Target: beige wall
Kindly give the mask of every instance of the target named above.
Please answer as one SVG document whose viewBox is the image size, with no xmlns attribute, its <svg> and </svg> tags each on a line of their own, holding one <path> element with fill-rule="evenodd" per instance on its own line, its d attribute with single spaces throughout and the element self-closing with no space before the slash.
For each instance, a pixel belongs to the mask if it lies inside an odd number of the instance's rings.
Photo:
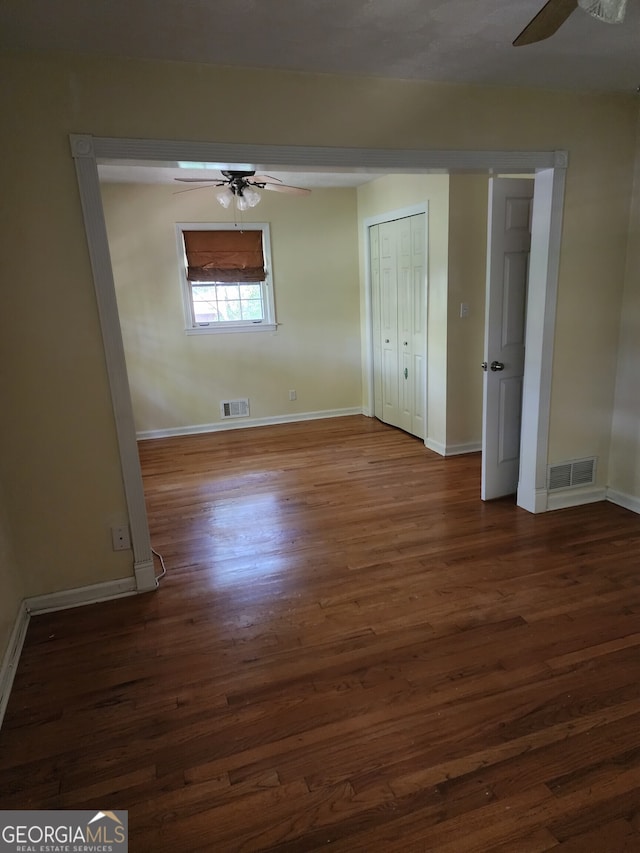
<svg viewBox="0 0 640 853">
<path fill-rule="evenodd" d="M 147 431 L 213 424 L 220 421 L 220 400 L 249 397 L 251 418 L 265 418 L 361 407 L 359 284 L 357 245 L 356 194 L 354 189 L 315 189 L 309 196 L 296 197 L 264 192 L 259 206 L 243 214 L 244 221 L 269 222 L 278 330 L 274 332 L 186 335 L 175 232 L 176 222 L 233 222 L 233 213 L 218 206 L 212 191 L 202 190 L 177 194 L 172 186 L 103 184 L 103 197 L 137 431 Z M 297 401 L 289 402 L 288 390 L 297 391 Z"/>
<path fill-rule="evenodd" d="M 621 315 L 615 413 L 613 418 L 612 447 L 609 470 L 609 486 L 626 498 L 634 498 L 636 508 L 640 502 L 640 120 L 639 129 L 634 187 L 625 284 Z"/>
<path fill-rule="evenodd" d="M 613 141 L 610 156 L 610 184 L 602 171 L 577 169 L 568 173 L 559 286 L 553 368 L 549 464 L 595 455 L 598 459 L 597 486 L 607 486 L 611 422 L 613 409 L 621 299 L 627 243 L 628 218 L 623 217 L 623 204 L 629 204 L 631 181 L 628 162 L 624 162 L 624 187 L 619 182 L 623 172 L 622 162 L 616 162 L 616 147 Z M 611 210 L 611 219 L 602 219 L 603 210 Z"/>
<path fill-rule="evenodd" d="M 444 444 L 446 440 L 446 381 L 448 244 L 449 192 L 449 175 L 398 175 L 391 177 L 384 177 L 365 184 L 358 188 L 358 212 L 362 276 L 364 273 L 364 252 L 366 248 L 364 238 L 364 220 L 420 204 L 428 204 L 428 313 L 427 348 L 427 437 L 435 442 Z M 365 408 L 373 411 L 373 401 L 368 399 L 368 384 L 365 378 L 363 382 Z M 363 278 L 362 283 L 363 295 L 366 284 Z M 366 336 L 363 329 L 362 340 L 366 343 Z M 365 311 L 363 306 L 362 315 L 365 323 Z"/>
<path fill-rule="evenodd" d="M 480 445 L 482 438 L 482 402 L 483 378 L 481 367 L 484 345 L 487 231 L 488 180 L 486 176 L 452 175 L 450 181 L 449 218 L 449 267 L 447 365 L 447 448 L 452 449 L 457 446 Z M 461 302 L 468 304 L 469 314 L 465 319 L 460 317 Z"/>
<path fill-rule="evenodd" d="M 0 668 L 18 612 L 19 606 L 25 594 L 21 579 L 18 574 L 5 511 L 5 501 L 4 496 L 0 490 Z"/>
<path fill-rule="evenodd" d="M 638 108 L 633 96 L 573 95 L 366 78 L 213 68 L 195 64 L 5 53 L 0 57 L 1 181 L 5 200 L 1 215 L 3 310 L 0 316 L 0 364 L 9 371 L 0 434 L 0 479 L 5 482 L 8 518 L 18 566 L 32 595 L 132 574 L 130 553 L 112 553 L 108 533 L 109 518 L 126 508 L 102 346 L 68 134 L 72 132 L 108 136 L 379 148 L 568 149 L 570 154 L 561 263 L 550 432 L 550 458 L 554 460 L 597 454 L 601 457 L 600 476 L 606 479 L 636 124 Z"/>
</svg>

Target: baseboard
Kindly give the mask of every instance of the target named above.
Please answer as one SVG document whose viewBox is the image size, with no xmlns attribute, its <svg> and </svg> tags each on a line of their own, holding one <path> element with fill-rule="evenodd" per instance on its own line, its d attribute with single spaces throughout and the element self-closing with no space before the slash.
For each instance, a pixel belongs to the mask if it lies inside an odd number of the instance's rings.
<svg viewBox="0 0 640 853">
<path fill-rule="evenodd" d="M 138 440 L 143 440 L 199 434 L 243 428 L 299 422 L 321 419 L 365 414 L 362 408 L 358 407 L 283 415 L 260 418 L 232 418 L 227 421 L 163 429 L 140 431 L 136 434 Z"/>
<path fill-rule="evenodd" d="M 135 577 L 128 577 L 120 579 L 43 595 L 26 598 L 23 603 L 31 615 L 57 611 L 134 595 L 137 593 Z"/>
<path fill-rule="evenodd" d="M 427 437 L 424 442 L 426 447 L 436 453 L 442 456 L 446 456 L 446 446 L 441 443 Z"/>
<path fill-rule="evenodd" d="M 517 493 L 517 505 L 521 508 L 533 514 L 540 514 L 545 512 L 549 509 L 548 502 L 548 494 L 546 489 L 526 490 L 519 482 Z"/>
<path fill-rule="evenodd" d="M 620 492 L 611 488 L 607 488 L 606 493 L 606 499 L 611 502 L 617 505 L 636 513 L 640 514 L 640 498 Z"/>
<path fill-rule="evenodd" d="M 3 719 L 24 643 L 30 618 L 32 616 L 135 595 L 137 594 L 136 581 L 132 576 L 120 579 L 53 593 L 25 598 L 21 603 L 7 648 L 0 667 L 0 727 Z"/>
<path fill-rule="evenodd" d="M 135 582 L 135 588 L 137 592 L 142 593 L 155 590 L 158 586 L 158 581 L 156 575 L 153 559 L 146 561 L 139 561 L 134 564 Z"/>
<path fill-rule="evenodd" d="M 5 653 L 0 666 L 0 728 L 2 724 L 24 642 L 26 637 L 30 616 L 25 604 L 21 602 Z"/>
<path fill-rule="evenodd" d="M 471 442 L 459 444 L 446 445 L 444 456 L 453 456 L 479 452 L 482 450 L 482 441 L 478 442 Z"/>
<path fill-rule="evenodd" d="M 547 503 L 547 510 L 553 510 L 584 505 L 591 503 L 605 501 L 607 498 L 607 492 L 606 488 L 588 487 L 551 491 L 548 492 Z"/>
<path fill-rule="evenodd" d="M 446 445 L 432 439 L 428 438 L 424 440 L 426 447 L 440 455 L 446 457 L 478 452 L 482 450 L 482 446 L 481 442 L 474 442 L 458 444 L 450 444 Z"/>
</svg>

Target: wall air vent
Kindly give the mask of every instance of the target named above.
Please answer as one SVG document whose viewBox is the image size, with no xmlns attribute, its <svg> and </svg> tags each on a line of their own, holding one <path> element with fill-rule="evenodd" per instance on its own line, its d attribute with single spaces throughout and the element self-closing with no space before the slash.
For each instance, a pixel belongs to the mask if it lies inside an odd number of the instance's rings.
<svg viewBox="0 0 640 853">
<path fill-rule="evenodd" d="M 220 404 L 221 418 L 230 418 L 249 417 L 249 399 L 247 398 L 233 400 L 223 401 Z"/>
<path fill-rule="evenodd" d="M 591 485 L 595 482 L 596 464 L 596 457 L 591 457 L 567 462 L 549 466 L 548 471 L 548 490 L 550 491 L 587 485 Z"/>
</svg>

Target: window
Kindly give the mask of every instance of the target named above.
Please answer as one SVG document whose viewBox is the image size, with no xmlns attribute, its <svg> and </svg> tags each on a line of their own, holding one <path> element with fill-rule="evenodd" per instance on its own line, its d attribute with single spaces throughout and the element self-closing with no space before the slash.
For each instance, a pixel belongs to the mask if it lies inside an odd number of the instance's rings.
<svg viewBox="0 0 640 853">
<path fill-rule="evenodd" d="M 235 228 L 226 223 L 179 223 L 177 227 L 179 253 L 181 258 L 186 329 L 187 334 L 256 331 L 276 330 L 271 273 L 269 226 L 265 223 L 250 223 Z"/>
</svg>

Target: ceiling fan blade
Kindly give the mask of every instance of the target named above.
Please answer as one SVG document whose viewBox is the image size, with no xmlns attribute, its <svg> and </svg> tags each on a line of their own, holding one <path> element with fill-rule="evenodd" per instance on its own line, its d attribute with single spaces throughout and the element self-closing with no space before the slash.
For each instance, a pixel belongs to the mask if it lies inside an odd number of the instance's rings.
<svg viewBox="0 0 640 853">
<path fill-rule="evenodd" d="M 220 178 L 212 179 L 188 178 L 174 178 L 174 181 L 192 183 L 190 182 L 205 183 L 216 183 L 221 184 L 226 182 Z"/>
<path fill-rule="evenodd" d="M 270 184 L 266 183 L 262 188 L 266 190 L 275 191 L 298 195 L 306 195 L 311 193 L 311 189 L 297 187 L 281 184 Z"/>
<path fill-rule="evenodd" d="M 513 42 L 513 46 L 520 46 L 544 40 L 554 34 L 577 8 L 577 0 L 549 0 L 529 23 Z"/>
<path fill-rule="evenodd" d="M 201 189 L 211 189 L 215 188 L 209 184 L 199 186 L 193 186 L 180 190 L 175 191 L 171 194 L 178 194 L 195 191 Z"/>
<path fill-rule="evenodd" d="M 249 183 L 282 183 L 281 179 L 272 176 L 264 175 L 255 175 L 247 179 Z"/>
</svg>

